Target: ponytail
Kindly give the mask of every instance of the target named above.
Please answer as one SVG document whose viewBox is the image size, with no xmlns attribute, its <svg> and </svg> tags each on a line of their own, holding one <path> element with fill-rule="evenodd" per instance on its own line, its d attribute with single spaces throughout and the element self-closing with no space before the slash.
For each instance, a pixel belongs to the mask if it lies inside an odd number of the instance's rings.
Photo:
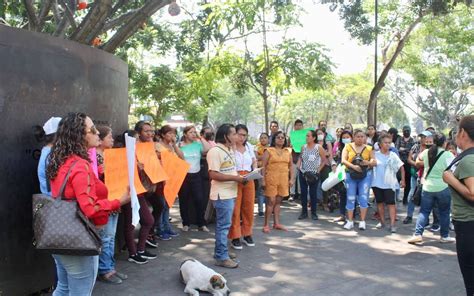
<svg viewBox="0 0 474 296">
<path fill-rule="evenodd" d="M 443 146 L 446 141 L 446 137 L 441 133 L 435 133 L 433 137 L 433 146 L 429 148 L 428 153 L 428 160 L 429 166 L 430 168 L 434 166 L 435 164 L 435 160 L 438 154 L 439 148 Z"/>
</svg>

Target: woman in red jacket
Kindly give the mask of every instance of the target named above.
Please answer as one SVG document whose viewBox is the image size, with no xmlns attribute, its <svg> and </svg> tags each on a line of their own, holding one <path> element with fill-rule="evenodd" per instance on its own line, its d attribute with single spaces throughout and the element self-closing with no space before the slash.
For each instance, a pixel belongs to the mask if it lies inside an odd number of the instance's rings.
<svg viewBox="0 0 474 296">
<path fill-rule="evenodd" d="M 47 170 L 47 176 L 51 181 L 52 197 L 58 197 L 61 185 L 70 169 L 70 173 L 63 195 L 66 199 L 76 200 L 82 212 L 99 228 L 107 224 L 110 211 L 117 211 L 121 205 L 130 202 L 130 196 L 127 191 L 119 200 L 111 201 L 107 200 L 108 192 L 105 184 L 96 177 L 92 169 L 88 155 L 88 149 L 99 145 L 99 134 L 91 119 L 82 113 L 70 113 L 61 120 L 57 133 L 57 137 L 51 152 L 49 164 Z M 52 296 L 69 295 L 91 295 L 98 272 L 98 256 L 74 256 L 53 254 L 56 265 L 58 278 L 58 284 Z"/>
</svg>

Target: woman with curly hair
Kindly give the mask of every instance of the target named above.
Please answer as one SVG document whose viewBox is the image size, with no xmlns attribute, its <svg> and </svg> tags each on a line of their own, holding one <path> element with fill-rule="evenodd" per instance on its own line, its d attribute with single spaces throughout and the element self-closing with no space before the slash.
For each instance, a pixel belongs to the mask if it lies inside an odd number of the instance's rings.
<svg viewBox="0 0 474 296">
<path fill-rule="evenodd" d="M 61 120 L 56 136 L 56 140 L 51 152 L 47 171 L 47 175 L 51 182 L 52 196 L 58 198 L 60 188 L 69 172 L 63 196 L 64 198 L 77 201 L 80 209 L 94 224 L 100 228 L 107 224 L 110 211 L 118 211 L 120 206 L 130 201 L 129 192 L 124 193 L 120 200 L 108 201 L 108 192 L 105 184 L 96 177 L 92 169 L 88 153 L 89 148 L 97 147 L 99 143 L 99 133 L 90 118 L 83 113 L 70 113 Z M 98 272 L 98 256 L 78 256 L 53 254 L 56 265 L 58 280 L 57 286 L 53 294 L 54 296 L 63 295 L 91 295 Z"/>
</svg>

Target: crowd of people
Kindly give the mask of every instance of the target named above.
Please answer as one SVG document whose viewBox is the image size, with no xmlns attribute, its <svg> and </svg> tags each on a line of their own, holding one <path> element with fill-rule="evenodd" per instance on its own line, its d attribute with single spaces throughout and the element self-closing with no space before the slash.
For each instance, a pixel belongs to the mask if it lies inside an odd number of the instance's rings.
<svg viewBox="0 0 474 296">
<path fill-rule="evenodd" d="M 375 228 L 397 233 L 396 202 L 407 204 L 407 212 L 403 224 L 413 223 L 415 206 L 420 206 L 414 234 L 407 243 L 422 243 L 424 230 L 428 227 L 440 233 L 440 243 L 456 243 L 459 263 L 468 295 L 474 295 L 474 154 L 474 116 L 467 116 L 461 119 L 458 127 L 446 136 L 430 127 L 413 138 L 410 126 L 404 126 L 400 136 L 396 128 L 378 131 L 372 124 L 366 130 L 356 129 L 348 122 L 331 136 L 327 121 L 320 121 L 317 127 L 307 130 L 305 144 L 296 148 L 275 120 L 270 123 L 270 134 L 262 133 L 256 145 L 250 144 L 248 128 L 244 125 L 222 124 L 215 132 L 209 127 L 204 127 L 199 134 L 195 126 L 187 126 L 179 139 L 175 128 L 165 125 L 157 130 L 147 121 L 138 121 L 133 129 L 114 137 L 112 129 L 107 126 L 95 126 L 91 118 L 82 113 L 71 113 L 63 118 L 53 117 L 44 124 L 42 131 L 45 143 L 38 166 L 38 176 L 42 193 L 57 198 L 62 183 L 69 174 L 63 196 L 69 199 L 76 199 L 82 212 L 97 226 L 103 242 L 103 250 L 99 256 L 53 255 L 57 270 L 57 284 L 53 295 L 91 294 L 96 280 L 112 284 L 121 284 L 129 276 L 116 270 L 114 258 L 116 231 L 122 231 L 129 254 L 128 262 L 143 264 L 158 257 L 151 249 L 157 247 L 157 240 L 177 239 L 179 231 L 173 229 L 169 217 L 169 208 L 164 196 L 165 182 L 153 184 L 147 176 L 141 163 L 137 163 L 139 175 L 146 192 L 138 196 L 140 207 L 140 229 L 136 243 L 129 192 L 125 191 L 120 199 L 109 202 L 107 188 L 104 183 L 104 150 L 125 145 L 124 135 L 134 136 L 138 142 L 154 142 L 157 159 L 166 150 L 187 162 L 190 167 L 178 194 L 182 231 L 187 233 L 195 223 L 199 231 L 208 232 L 205 215 L 209 200 L 215 211 L 215 239 L 214 256 L 216 265 L 235 269 L 239 264 L 229 246 L 237 250 L 254 246 L 254 202 L 258 203 L 257 216 L 264 219 L 263 233 L 288 230 L 280 221 L 280 205 L 285 198 L 301 201 L 301 212 L 298 219 L 318 220 L 317 207 L 322 206 L 325 210 L 338 208 L 340 214 L 334 221 L 343 225 L 342 229 L 353 230 L 356 226 L 359 231 L 365 231 L 369 205 L 373 194 L 378 224 Z M 323 190 L 322 184 L 339 170 L 343 171 L 344 179 L 328 190 Z M 246 175 L 259 168 L 262 178 L 250 181 Z M 90 148 L 96 148 L 97 168 L 93 168 Z M 305 124 L 300 120 L 295 120 L 293 131 L 303 130 Z M 116 229 L 119 216 L 123 216 L 123 229 Z M 456 239 L 449 235 L 451 222 L 456 233 Z M 385 215 L 386 208 L 389 217 L 387 226 Z M 433 223 L 428 222 L 432 212 Z"/>
</svg>

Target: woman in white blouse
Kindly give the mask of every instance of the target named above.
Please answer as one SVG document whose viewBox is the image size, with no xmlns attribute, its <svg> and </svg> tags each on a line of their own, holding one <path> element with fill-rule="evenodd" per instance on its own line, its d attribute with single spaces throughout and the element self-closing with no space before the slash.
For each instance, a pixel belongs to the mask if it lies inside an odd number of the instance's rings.
<svg viewBox="0 0 474 296">
<path fill-rule="evenodd" d="M 244 243 L 248 246 L 255 246 L 252 235 L 255 193 L 255 187 L 254 182 L 249 182 L 238 184 L 238 193 L 233 213 L 231 226 L 229 231 L 228 238 L 232 240 L 231 244 L 234 249 L 242 249 L 241 238 L 242 237 Z M 236 128 L 238 139 L 234 148 L 237 172 L 241 175 L 245 175 L 247 174 L 257 167 L 257 161 L 254 153 L 254 149 L 251 144 L 247 142 L 248 130 L 246 126 L 240 123 Z"/>
</svg>

